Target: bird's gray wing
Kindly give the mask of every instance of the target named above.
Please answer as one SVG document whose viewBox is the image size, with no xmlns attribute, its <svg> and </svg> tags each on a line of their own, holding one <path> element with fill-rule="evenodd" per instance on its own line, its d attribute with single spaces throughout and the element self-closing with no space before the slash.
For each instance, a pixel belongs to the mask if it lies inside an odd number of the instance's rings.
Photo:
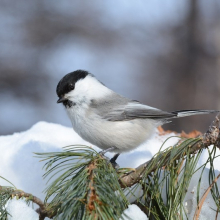
<svg viewBox="0 0 220 220">
<path fill-rule="evenodd" d="M 94 99 L 91 105 L 91 106 L 98 115 L 105 119 L 109 121 L 123 121 L 127 120 L 140 119 L 140 118 L 145 119 L 155 119 L 162 120 L 174 117 L 176 116 L 176 114 L 167 112 L 142 104 L 137 101 L 132 101 L 117 94 L 116 95 L 112 95 L 112 97 L 108 97 L 104 100 L 94 101 Z"/>
<path fill-rule="evenodd" d="M 111 109 L 104 117 L 106 119 L 110 121 L 120 121 L 136 119 L 141 119 L 139 118 L 146 119 L 157 119 L 161 120 L 171 118 L 176 116 L 176 114 L 171 113 L 167 112 L 141 104 L 142 103 L 139 103 L 131 102 L 124 106 L 119 106 L 116 108 Z"/>
</svg>

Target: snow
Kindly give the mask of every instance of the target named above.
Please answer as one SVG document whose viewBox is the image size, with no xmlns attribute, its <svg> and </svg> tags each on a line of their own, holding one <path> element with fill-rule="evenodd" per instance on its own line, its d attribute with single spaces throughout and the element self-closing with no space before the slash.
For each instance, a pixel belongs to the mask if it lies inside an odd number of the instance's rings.
<svg viewBox="0 0 220 220">
<path fill-rule="evenodd" d="M 123 214 L 124 220 L 148 220 L 147 216 L 143 213 L 137 205 L 130 205 L 129 204 L 128 209 L 125 210 Z"/>
<path fill-rule="evenodd" d="M 33 152 L 44 152 L 61 151 L 63 146 L 74 145 L 85 145 L 94 147 L 97 152 L 101 150 L 85 141 L 74 132 L 72 128 L 67 127 L 56 124 L 44 122 L 39 122 L 28 130 L 20 133 L 16 133 L 12 135 L 4 136 L 0 136 L 0 144 L 1 150 L 0 159 L 1 163 L 0 170 L 0 175 L 12 182 L 17 188 L 33 194 L 43 200 L 45 195 L 41 192 L 45 189 L 46 181 L 42 179 L 44 162 L 39 162 L 39 158 L 34 157 Z M 169 138 L 163 147 L 163 149 L 174 145 L 178 140 L 175 133 L 171 133 L 161 136 L 157 130 L 150 140 L 131 152 L 120 155 L 117 161 L 120 167 L 130 167 L 134 168 L 150 159 L 153 155 L 157 153 L 164 141 Z M 26 219 L 35 220 L 36 212 L 31 207 L 27 207 L 24 201 L 13 200 L 9 204 L 7 208 L 13 216 L 9 219 L 13 220 Z M 192 219 L 197 205 L 196 196 L 196 191 L 198 182 L 200 175 L 200 171 L 192 177 L 185 199 L 185 207 L 187 211 L 189 219 Z M 215 211 L 216 207 L 210 192 L 204 203 L 200 216 L 200 220 L 207 219 L 215 219 Z M 124 212 L 129 216 L 133 216 L 132 219 L 135 220 L 147 219 L 143 212 L 141 212 L 137 206 L 132 205 Z M 205 169 L 201 183 L 200 199 L 209 185 L 208 176 L 208 169 L 209 165 L 207 165 L 207 169 Z M 204 163 L 208 156 L 207 149 L 202 155 L 199 162 L 199 166 Z M 219 169 L 220 159 L 216 158 L 214 163 L 215 168 Z M 8 185 L 8 183 L 2 179 L 0 179 L 0 185 Z M 32 216 L 31 218 L 20 216 L 23 215 Z M 111 157 L 112 153 L 108 153 L 107 156 Z M 133 201 L 132 195 L 128 200 Z M 216 176 L 220 171 L 216 170 Z M 139 195 L 141 195 L 141 190 L 138 191 Z M 33 214 L 29 214 L 32 210 Z"/>
<path fill-rule="evenodd" d="M 25 202 L 26 201 L 24 201 L 20 199 L 19 200 L 13 199 L 8 204 L 7 209 L 11 216 L 8 217 L 8 220 L 39 220 L 39 216 L 32 208 L 27 206 Z"/>
<path fill-rule="evenodd" d="M 197 185 L 199 179 L 201 174 L 201 170 L 200 170 L 194 174 L 191 180 L 186 196 L 185 195 L 184 205 L 186 209 L 188 216 L 189 219 L 193 219 L 197 205 L 196 197 Z M 215 219 L 216 211 L 214 210 L 217 210 L 216 207 L 215 203 L 211 195 L 210 191 L 205 201 L 201 210 L 200 216 L 199 220 Z M 209 170 L 205 169 L 203 173 L 200 189 L 199 198 L 201 199 L 203 195 L 209 186 Z M 216 177 L 219 173 L 219 171 L 216 171 Z M 220 183 L 220 181 L 219 180 L 217 183 L 218 187 Z M 220 217 L 217 218 L 220 219 Z"/>
</svg>

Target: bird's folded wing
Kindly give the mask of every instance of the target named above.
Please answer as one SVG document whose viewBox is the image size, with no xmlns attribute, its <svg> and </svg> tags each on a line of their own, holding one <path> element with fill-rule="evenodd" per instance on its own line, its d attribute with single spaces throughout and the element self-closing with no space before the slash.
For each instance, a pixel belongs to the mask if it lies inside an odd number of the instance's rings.
<svg viewBox="0 0 220 220">
<path fill-rule="evenodd" d="M 171 118 L 176 116 L 176 114 L 163 111 L 137 102 L 130 102 L 125 105 L 120 105 L 116 107 L 116 106 L 113 108 L 109 108 L 109 110 L 103 116 L 104 119 L 111 121 L 122 121 L 136 119 L 141 119 L 139 118 L 146 119 L 166 119 Z"/>
</svg>

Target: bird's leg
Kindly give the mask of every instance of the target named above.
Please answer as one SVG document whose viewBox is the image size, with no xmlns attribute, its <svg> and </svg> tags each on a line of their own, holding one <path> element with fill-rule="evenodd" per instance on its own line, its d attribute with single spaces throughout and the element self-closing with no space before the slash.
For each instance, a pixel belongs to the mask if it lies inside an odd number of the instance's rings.
<svg viewBox="0 0 220 220">
<path fill-rule="evenodd" d="M 120 154 L 118 153 L 114 155 L 110 160 L 110 162 L 113 163 L 111 164 L 116 163 L 116 161 Z"/>
<path fill-rule="evenodd" d="M 110 160 L 110 162 L 115 169 L 116 169 L 120 168 L 118 164 L 117 165 L 116 161 L 120 154 L 118 153 L 114 155 Z"/>
</svg>

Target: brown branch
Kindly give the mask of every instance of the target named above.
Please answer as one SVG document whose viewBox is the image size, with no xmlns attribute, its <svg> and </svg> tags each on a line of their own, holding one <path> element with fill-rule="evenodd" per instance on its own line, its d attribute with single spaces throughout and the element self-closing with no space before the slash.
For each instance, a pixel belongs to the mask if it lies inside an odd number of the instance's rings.
<svg viewBox="0 0 220 220">
<path fill-rule="evenodd" d="M 36 211 L 39 215 L 39 220 L 43 220 L 47 217 L 52 219 L 56 214 L 56 212 L 55 210 L 48 207 L 49 205 L 50 204 L 46 204 L 37 197 L 32 195 L 32 194 L 24 192 L 24 191 L 16 189 L 15 189 L 9 194 L 11 194 L 11 198 L 12 198 L 16 197 L 20 199 L 21 198 L 26 198 L 39 206 L 39 207 Z M 2 192 L 8 190 L 8 189 L 9 188 L 0 186 L 0 192 Z"/>
<path fill-rule="evenodd" d="M 119 180 L 120 184 L 122 188 L 130 187 L 140 181 L 144 177 L 146 170 L 148 174 L 149 174 L 153 172 L 157 169 L 166 166 L 168 161 L 169 161 L 170 157 L 171 150 L 173 151 L 174 149 L 170 149 L 169 151 L 159 155 L 144 163 L 139 166 L 133 171 L 122 176 Z M 218 114 L 215 119 L 210 126 L 207 132 L 199 138 L 197 142 L 194 145 L 190 146 L 189 153 L 191 154 L 195 154 L 198 150 L 209 147 L 212 144 L 218 147 L 220 146 L 219 122 L 220 114 Z M 185 155 L 183 154 L 177 154 L 175 158 L 175 160 L 177 160 L 183 157 Z M 160 167 L 158 167 L 158 163 L 162 158 L 164 163 L 160 163 Z M 176 146 L 177 150 L 178 146 Z"/>
<path fill-rule="evenodd" d="M 14 197 L 18 197 L 19 199 L 25 197 L 23 198 L 28 198 L 26 199 L 30 200 L 36 204 L 41 208 L 45 207 L 44 206 L 44 203 L 38 198 L 37 197 L 32 195 L 32 194 L 24 192 L 25 191 L 18 190 L 16 190 L 12 192 L 11 195 L 12 199 Z"/>
</svg>

